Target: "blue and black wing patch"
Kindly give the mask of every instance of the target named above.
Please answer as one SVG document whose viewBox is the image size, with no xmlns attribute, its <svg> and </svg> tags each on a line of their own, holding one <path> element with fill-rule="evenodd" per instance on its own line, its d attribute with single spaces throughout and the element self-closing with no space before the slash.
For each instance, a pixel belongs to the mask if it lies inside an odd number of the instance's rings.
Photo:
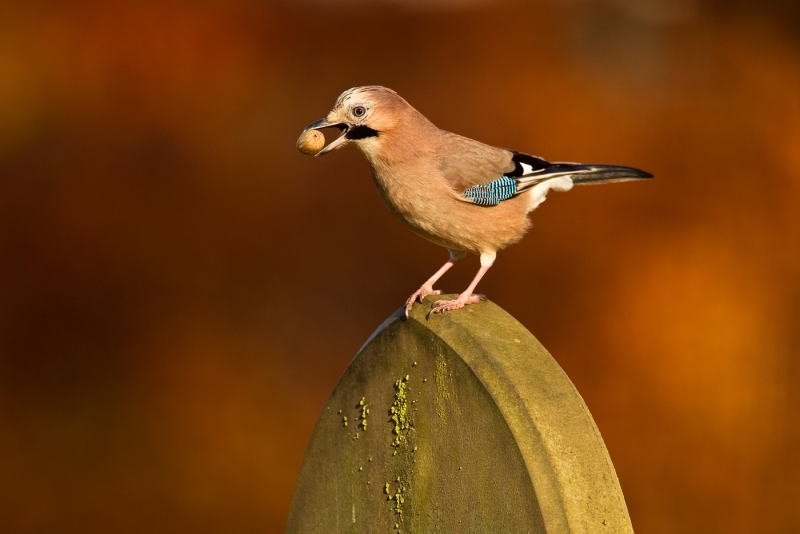
<svg viewBox="0 0 800 534">
<path fill-rule="evenodd" d="M 487 206 L 493 206 L 514 196 L 517 191 L 517 181 L 507 176 L 502 177 L 489 183 L 473 186 L 467 189 L 463 193 L 464 197 L 476 204 Z"/>
<path fill-rule="evenodd" d="M 514 169 L 506 173 L 501 177 L 489 183 L 472 186 L 464 191 L 463 196 L 468 200 L 476 204 L 486 206 L 494 206 L 503 201 L 511 198 L 520 192 L 518 178 L 538 173 L 550 167 L 550 163 L 540 158 L 519 152 L 512 152 L 512 159 Z"/>
<path fill-rule="evenodd" d="M 483 206 L 495 206 L 544 182 L 555 179 L 562 179 L 562 184 L 552 187 L 557 190 L 567 190 L 573 185 L 597 183 L 608 183 L 652 178 L 652 174 L 630 167 L 600 164 L 586 164 L 559 162 L 551 163 L 531 155 L 513 152 L 512 157 L 514 169 L 506 172 L 499 178 L 488 183 L 471 186 L 462 193 L 465 200 Z M 548 189 L 541 193 L 542 200 Z"/>
</svg>

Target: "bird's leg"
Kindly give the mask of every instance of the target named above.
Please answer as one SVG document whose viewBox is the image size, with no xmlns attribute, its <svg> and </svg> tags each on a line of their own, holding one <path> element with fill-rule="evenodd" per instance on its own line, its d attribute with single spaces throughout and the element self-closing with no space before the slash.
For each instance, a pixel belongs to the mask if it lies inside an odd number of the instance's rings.
<svg viewBox="0 0 800 534">
<path fill-rule="evenodd" d="M 466 290 L 460 294 L 458 298 L 454 300 L 440 300 L 435 302 L 432 307 L 430 314 L 432 314 L 459 309 L 468 304 L 474 304 L 480 302 L 481 297 L 472 293 L 481 279 L 491 266 L 496 256 L 495 252 L 483 253 L 480 258 L 481 266 L 478 272 Z"/>
<path fill-rule="evenodd" d="M 422 302 L 425 297 L 429 295 L 440 295 L 441 291 L 433 289 L 433 284 L 459 260 L 465 256 L 465 253 L 457 251 L 450 250 L 450 256 L 448 261 L 432 276 L 414 293 L 407 299 L 405 313 L 407 318 L 413 304 L 418 300 Z"/>
</svg>

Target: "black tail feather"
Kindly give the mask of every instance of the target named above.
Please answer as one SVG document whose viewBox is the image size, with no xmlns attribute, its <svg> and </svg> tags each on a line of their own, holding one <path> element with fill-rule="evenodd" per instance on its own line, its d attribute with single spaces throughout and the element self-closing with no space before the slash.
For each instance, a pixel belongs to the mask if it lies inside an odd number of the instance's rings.
<svg viewBox="0 0 800 534">
<path fill-rule="evenodd" d="M 600 184 L 647 179 L 653 178 L 652 174 L 635 168 L 623 166 L 598 164 L 556 163 L 551 163 L 549 167 L 516 178 L 518 185 L 518 191 L 523 191 L 550 179 L 561 177 L 569 177 L 574 185 L 583 185 Z"/>
<path fill-rule="evenodd" d="M 565 166 L 567 171 L 571 167 L 577 171 L 570 175 L 575 185 L 582 185 L 608 183 L 647 179 L 653 178 L 652 174 L 635 168 L 623 166 L 596 164 L 584 164 L 580 165 L 555 163 L 554 166 Z"/>
</svg>

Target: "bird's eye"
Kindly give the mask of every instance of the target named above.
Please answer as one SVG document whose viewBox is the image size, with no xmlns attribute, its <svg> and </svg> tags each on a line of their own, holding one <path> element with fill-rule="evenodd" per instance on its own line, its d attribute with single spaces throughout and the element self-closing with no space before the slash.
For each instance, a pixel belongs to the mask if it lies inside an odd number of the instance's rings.
<svg viewBox="0 0 800 534">
<path fill-rule="evenodd" d="M 359 117 L 363 116 L 366 112 L 366 109 L 362 106 L 357 106 L 353 108 L 352 112 L 354 116 Z"/>
</svg>

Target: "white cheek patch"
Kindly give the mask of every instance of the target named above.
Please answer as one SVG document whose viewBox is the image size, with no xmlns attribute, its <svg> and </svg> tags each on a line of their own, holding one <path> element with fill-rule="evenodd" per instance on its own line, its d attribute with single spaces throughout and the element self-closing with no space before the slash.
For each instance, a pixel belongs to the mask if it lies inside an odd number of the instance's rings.
<svg viewBox="0 0 800 534">
<path fill-rule="evenodd" d="M 528 213 L 537 208 L 546 198 L 548 191 L 553 190 L 563 192 L 571 190 L 573 186 L 573 182 L 571 178 L 563 175 L 562 177 L 554 178 L 538 184 L 532 188 L 528 194 L 529 198 L 527 210 Z"/>
</svg>

